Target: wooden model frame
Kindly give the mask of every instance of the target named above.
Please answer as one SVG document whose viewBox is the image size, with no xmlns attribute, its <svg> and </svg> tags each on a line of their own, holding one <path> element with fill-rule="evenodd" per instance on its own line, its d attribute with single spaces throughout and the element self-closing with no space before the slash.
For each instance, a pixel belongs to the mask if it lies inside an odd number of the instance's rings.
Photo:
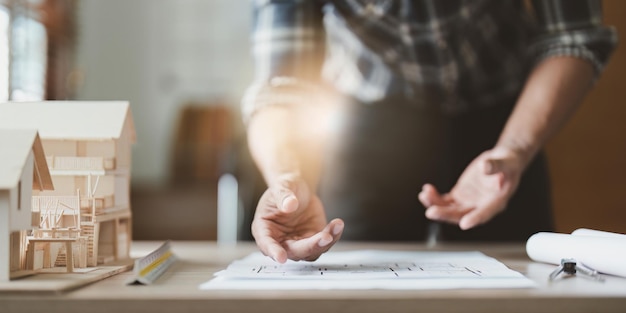
<svg viewBox="0 0 626 313">
<path fill-rule="evenodd" d="M 28 266 L 33 269 L 50 268 L 65 266 L 69 272 L 76 267 L 91 267 L 129 258 L 130 241 L 132 240 L 130 194 L 131 145 L 135 140 L 135 132 L 128 102 L 114 101 L 45 101 L 41 102 L 0 103 L 0 125 L 8 125 L 13 128 L 33 127 L 39 130 L 47 162 L 55 189 L 33 192 L 32 203 L 33 219 L 38 221 L 38 227 L 31 233 L 28 257 Z"/>
<path fill-rule="evenodd" d="M 17 277 L 29 274 L 33 271 L 28 270 L 26 253 L 28 243 L 27 232 L 34 227 L 30 209 L 32 190 L 53 190 L 53 185 L 47 165 L 42 144 L 36 130 L 14 130 L 0 129 L 0 174 L 0 225 L 0 282 L 7 281 L 12 277 Z"/>
</svg>

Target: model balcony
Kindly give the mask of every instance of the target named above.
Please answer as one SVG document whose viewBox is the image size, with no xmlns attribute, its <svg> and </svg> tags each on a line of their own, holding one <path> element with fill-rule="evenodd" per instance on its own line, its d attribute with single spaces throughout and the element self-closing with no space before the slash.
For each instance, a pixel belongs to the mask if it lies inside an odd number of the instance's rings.
<svg viewBox="0 0 626 313">
<path fill-rule="evenodd" d="M 36 212 L 55 210 L 77 211 L 80 207 L 80 201 L 78 196 L 32 196 L 32 211 L 38 211 Z M 77 214 L 75 213 L 67 213 L 70 214 Z"/>
<path fill-rule="evenodd" d="M 101 196 L 97 196 L 92 198 L 90 197 L 80 198 L 80 206 L 82 214 L 89 215 L 93 215 L 93 214 L 97 215 L 105 213 L 107 209 L 115 206 L 114 199 L 114 195 L 105 195 Z"/>
<path fill-rule="evenodd" d="M 41 234 L 47 230 L 66 229 L 72 229 L 70 228 L 80 229 L 80 200 L 78 196 L 32 196 L 32 202 L 31 206 L 32 214 L 32 224 L 38 226 L 40 230 L 42 230 Z"/>
<path fill-rule="evenodd" d="M 48 156 L 47 159 L 48 165 L 51 171 L 64 171 L 79 172 L 83 171 L 90 172 L 102 172 L 108 170 L 115 170 L 115 158 L 95 157 L 78 157 L 56 156 Z"/>
</svg>

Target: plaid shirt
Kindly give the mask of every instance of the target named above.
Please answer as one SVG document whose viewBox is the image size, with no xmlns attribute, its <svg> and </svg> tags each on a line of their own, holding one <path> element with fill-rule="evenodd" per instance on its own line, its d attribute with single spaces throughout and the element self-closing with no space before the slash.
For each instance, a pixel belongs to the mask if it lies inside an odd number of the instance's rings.
<svg viewBox="0 0 626 313">
<path fill-rule="evenodd" d="M 507 0 L 417 0 L 413 1 L 377 0 L 337 0 L 333 1 L 301 0 L 256 0 L 255 5 L 253 47 L 256 69 L 255 81 L 248 89 L 242 102 L 244 118 L 249 118 L 256 110 L 269 105 L 289 105 L 320 101 L 320 87 L 329 84 L 342 93 L 366 103 L 375 102 L 392 95 L 403 95 L 413 99 L 416 106 L 433 107 L 452 114 L 495 104 L 504 99 L 509 99 L 519 93 L 532 66 L 547 58 L 555 56 L 571 56 L 589 61 L 600 74 L 617 42 L 616 31 L 602 25 L 600 0 L 537 0 L 530 2 Z"/>
</svg>

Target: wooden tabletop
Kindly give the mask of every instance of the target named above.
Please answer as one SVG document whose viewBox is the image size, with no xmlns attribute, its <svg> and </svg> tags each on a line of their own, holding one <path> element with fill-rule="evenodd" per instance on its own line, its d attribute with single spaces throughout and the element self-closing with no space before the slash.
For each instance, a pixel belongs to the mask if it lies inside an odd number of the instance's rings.
<svg viewBox="0 0 626 313">
<path fill-rule="evenodd" d="M 608 276 L 603 283 L 580 276 L 574 276 L 549 283 L 547 277 L 555 266 L 531 262 L 526 255 L 523 244 L 479 244 L 443 245 L 431 248 L 418 244 L 361 243 L 340 242 L 332 251 L 362 249 L 479 251 L 496 258 L 513 269 L 522 273 L 537 283 L 538 288 L 520 289 L 478 289 L 402 291 L 375 290 L 247 291 L 205 291 L 197 289 L 200 284 L 211 279 L 214 272 L 224 268 L 232 261 L 257 250 L 252 243 L 243 243 L 236 246 L 218 246 L 213 242 L 172 242 L 172 250 L 179 260 L 151 286 L 124 284 L 133 277 L 131 272 L 125 272 L 76 290 L 60 294 L 0 293 L 0 312 L 75 312 L 88 313 L 111 312 L 307 312 L 462 312 L 626 312 L 626 279 Z M 163 242 L 133 242 L 132 257 L 145 256 Z"/>
</svg>

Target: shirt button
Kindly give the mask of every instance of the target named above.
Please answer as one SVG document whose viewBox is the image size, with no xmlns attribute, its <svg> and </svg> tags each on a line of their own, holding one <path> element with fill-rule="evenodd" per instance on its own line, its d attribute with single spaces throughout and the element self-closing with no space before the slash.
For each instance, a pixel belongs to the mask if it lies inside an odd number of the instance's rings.
<svg viewBox="0 0 626 313">
<path fill-rule="evenodd" d="M 378 8 L 375 4 L 369 3 L 368 3 L 365 8 L 367 15 L 374 16 L 379 16 L 381 15 L 380 8 Z"/>
<path fill-rule="evenodd" d="M 392 61 L 392 62 L 397 60 L 398 56 L 397 52 L 391 49 L 384 52 L 384 56 L 387 61 Z"/>
</svg>

